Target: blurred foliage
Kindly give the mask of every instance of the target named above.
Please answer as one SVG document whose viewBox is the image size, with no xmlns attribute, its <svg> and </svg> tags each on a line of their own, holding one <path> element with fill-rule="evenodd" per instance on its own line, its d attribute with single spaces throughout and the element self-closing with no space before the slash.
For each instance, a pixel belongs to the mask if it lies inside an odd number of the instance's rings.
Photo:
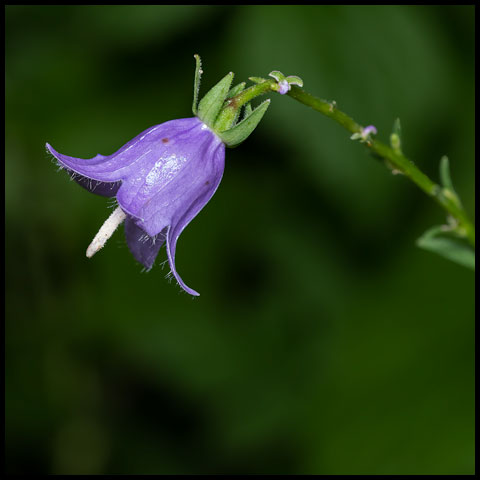
<svg viewBox="0 0 480 480">
<path fill-rule="evenodd" d="M 177 267 L 184 280 L 203 294 L 196 301 L 165 280 L 162 250 L 156 268 L 146 275 L 128 252 L 122 231 L 117 232 L 101 252 L 89 261 L 84 251 L 109 212 L 107 200 L 87 193 L 55 168 L 43 145 L 48 141 L 60 151 L 80 158 L 113 152 L 144 129 L 167 120 L 191 116 L 195 52 L 201 54 L 204 67 L 202 94 L 229 71 L 236 72 L 236 82 L 277 70 L 302 76 L 308 92 L 333 101 L 363 125 L 374 123 L 387 143 L 394 118 L 401 117 L 404 152 L 435 180 L 440 156 L 448 153 L 455 187 L 470 214 L 474 214 L 474 6 L 117 6 L 6 6 L 6 461 L 8 473 L 124 474 L 181 473 L 472 474 L 474 468 L 474 273 L 415 247 L 415 239 L 430 225 L 445 222 L 442 211 L 408 181 L 394 176 L 333 122 L 285 97 L 276 96 L 261 125 L 241 147 L 227 152 L 225 177 L 213 199 L 182 235 L 177 252 Z"/>
</svg>

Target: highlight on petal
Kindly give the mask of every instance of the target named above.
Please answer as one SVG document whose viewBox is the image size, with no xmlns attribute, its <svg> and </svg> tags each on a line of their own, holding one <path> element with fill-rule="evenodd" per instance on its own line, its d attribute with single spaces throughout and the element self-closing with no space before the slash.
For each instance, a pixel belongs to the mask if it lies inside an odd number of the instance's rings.
<svg viewBox="0 0 480 480">
<path fill-rule="evenodd" d="M 151 237 L 135 224 L 135 221 L 132 217 L 128 216 L 125 220 L 125 234 L 128 247 L 130 251 L 138 262 L 144 265 L 147 271 L 151 269 L 153 265 L 161 247 L 165 241 L 165 236 L 161 232 L 154 237 Z"/>
<path fill-rule="evenodd" d="M 224 165 L 225 147 L 221 140 L 198 120 L 197 128 L 191 129 L 187 135 L 172 139 L 172 145 L 157 150 L 157 154 L 154 161 L 134 175 L 127 177 L 122 183 L 117 195 L 117 201 L 124 211 L 138 219 L 137 223 L 149 236 L 154 236 L 166 226 L 174 223 L 176 218 L 183 216 L 195 201 L 208 191 L 212 190 L 211 196 L 217 187 L 223 173 Z"/>
</svg>

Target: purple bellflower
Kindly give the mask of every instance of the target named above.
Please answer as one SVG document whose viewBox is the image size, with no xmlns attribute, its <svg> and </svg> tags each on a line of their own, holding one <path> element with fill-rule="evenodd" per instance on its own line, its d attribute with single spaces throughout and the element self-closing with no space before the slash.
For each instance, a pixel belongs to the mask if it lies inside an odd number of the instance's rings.
<svg viewBox="0 0 480 480">
<path fill-rule="evenodd" d="M 87 250 L 87 258 L 101 249 L 120 223 L 125 222 L 125 234 L 128 247 L 135 259 L 147 269 L 151 269 L 162 245 L 165 244 L 170 268 L 179 285 L 188 293 L 195 296 L 200 294 L 184 283 L 175 266 L 175 255 L 178 238 L 184 229 L 202 209 L 214 194 L 221 181 L 225 165 L 225 146 L 236 146 L 248 137 L 261 119 L 269 104 L 269 99 L 254 110 L 247 105 L 242 120 L 238 122 L 240 102 L 225 101 L 242 93 L 245 83 L 230 88 L 233 77 L 231 72 L 211 89 L 197 105 L 201 69 L 200 58 L 195 55 L 197 64 L 195 79 L 193 111 L 196 117 L 173 120 L 149 128 L 127 143 L 115 153 L 109 156 L 97 155 L 90 159 L 81 159 L 59 153 L 46 143 L 47 150 L 54 156 L 60 167 L 64 168 L 76 181 L 90 192 L 108 197 L 115 197 L 119 205 L 103 225 Z"/>
<path fill-rule="evenodd" d="M 47 144 L 48 149 L 62 167 L 75 174 L 75 179 L 91 192 L 110 197 L 116 197 L 119 207 L 124 214 L 126 242 L 134 257 L 149 270 L 152 266 L 161 247 L 165 242 L 170 267 L 174 276 L 183 289 L 194 296 L 199 294 L 187 286 L 178 274 L 175 267 L 175 254 L 178 237 L 190 221 L 195 217 L 214 194 L 223 176 L 225 157 L 225 145 L 217 135 L 198 119 L 194 117 L 169 121 L 150 128 L 133 139 L 111 156 L 98 155 L 88 161 L 60 154 Z M 87 253 L 96 253 L 94 248 Z"/>
</svg>

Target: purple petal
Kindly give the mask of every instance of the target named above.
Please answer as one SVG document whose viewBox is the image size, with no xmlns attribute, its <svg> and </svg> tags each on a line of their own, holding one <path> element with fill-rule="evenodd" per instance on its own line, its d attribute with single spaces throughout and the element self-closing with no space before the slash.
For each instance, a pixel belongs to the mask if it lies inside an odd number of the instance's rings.
<svg viewBox="0 0 480 480">
<path fill-rule="evenodd" d="M 289 84 L 286 80 L 283 80 L 278 83 L 279 87 L 278 92 L 279 93 L 282 95 L 286 94 L 291 88 Z"/>
<path fill-rule="evenodd" d="M 107 197 L 115 197 L 121 185 L 121 181 L 115 182 L 101 182 L 88 178 L 67 170 L 67 171 L 76 182 L 90 192 L 99 195 Z"/>
<path fill-rule="evenodd" d="M 63 167 L 77 176 L 79 183 L 95 193 L 106 194 L 116 190 L 118 204 L 128 215 L 125 224 L 125 232 L 128 246 L 135 258 L 150 270 L 166 235 L 167 252 L 171 270 L 181 287 L 192 296 L 200 294 L 187 286 L 176 271 L 175 262 L 176 245 L 181 232 L 213 196 L 221 180 L 224 170 L 225 146 L 220 138 L 198 119 L 194 118 L 173 120 L 151 128 L 136 137 L 113 155 L 106 157 L 98 155 L 90 159 L 80 159 L 60 154 L 47 144 L 49 150 Z"/>
<path fill-rule="evenodd" d="M 144 231 L 135 224 L 135 221 L 132 217 L 128 216 L 125 220 L 125 233 L 127 244 L 131 253 L 137 261 L 145 266 L 147 270 L 151 269 L 161 247 L 165 241 L 165 236 L 161 233 L 153 237 L 148 236 Z"/>
<path fill-rule="evenodd" d="M 365 127 L 362 132 L 363 136 L 368 136 L 366 135 L 372 134 L 376 135 L 377 134 L 377 130 L 375 126 L 374 125 L 370 125 L 366 127 Z"/>
<path fill-rule="evenodd" d="M 221 140 L 197 119 L 197 127 L 189 130 L 184 134 L 168 135 L 170 141 L 165 144 L 157 145 L 155 149 L 155 161 L 151 162 L 149 166 L 124 180 L 117 196 L 117 201 L 124 211 L 140 220 L 136 224 L 144 229 L 150 236 L 154 236 L 168 226 L 172 225 L 176 218 L 183 216 L 193 203 L 206 192 L 210 192 L 206 201 L 213 195 L 223 174 L 224 166 L 225 147 Z"/>
<path fill-rule="evenodd" d="M 176 245 L 179 237 L 183 230 L 190 222 L 201 210 L 214 194 L 222 178 L 224 167 L 224 145 L 221 143 L 221 148 L 217 148 L 211 157 L 203 158 L 205 170 L 201 170 L 197 171 L 197 177 L 193 179 L 194 168 L 189 174 L 190 183 L 181 196 L 178 197 L 175 204 L 176 210 L 172 218 L 172 222 L 167 234 L 167 242 L 166 247 L 171 271 L 182 288 L 188 293 L 195 296 L 199 296 L 199 293 L 187 286 L 178 273 L 175 266 L 175 259 Z M 170 210 L 173 205 L 169 205 Z"/>
<path fill-rule="evenodd" d="M 114 154 L 107 156 L 97 155 L 90 159 L 83 159 L 72 157 L 58 153 L 47 142 L 46 147 L 57 160 L 61 166 L 76 173 L 91 179 L 104 182 L 115 182 L 124 179 L 129 176 L 134 176 L 146 171 L 159 159 L 158 154 L 159 149 L 163 151 L 166 145 L 173 143 L 171 137 L 181 137 L 194 128 L 204 124 L 195 117 L 170 121 L 150 128 L 135 137 Z"/>
<path fill-rule="evenodd" d="M 177 272 L 175 266 L 175 259 L 176 245 L 178 238 L 171 234 L 172 229 L 170 227 L 167 233 L 167 244 L 166 248 L 170 267 L 173 274 L 180 286 L 188 293 L 194 296 L 199 296 L 200 294 L 196 291 L 192 289 L 185 284 L 180 276 Z"/>
<path fill-rule="evenodd" d="M 56 159 L 58 164 L 61 168 L 65 169 L 72 179 L 76 181 L 80 185 L 92 193 L 107 197 L 114 197 L 117 193 L 121 185 L 121 181 L 113 182 L 103 182 L 89 178 L 67 168 L 65 164 L 58 159 L 65 156 L 55 151 L 48 142 L 46 145 L 47 149 Z M 107 158 L 99 154 L 96 156 L 83 162 L 87 162 L 97 163 Z"/>
</svg>

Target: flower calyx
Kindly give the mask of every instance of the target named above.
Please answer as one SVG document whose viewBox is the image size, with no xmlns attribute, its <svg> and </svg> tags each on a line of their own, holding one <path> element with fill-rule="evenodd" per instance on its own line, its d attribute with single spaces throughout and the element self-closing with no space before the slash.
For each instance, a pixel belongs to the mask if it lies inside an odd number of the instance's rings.
<svg viewBox="0 0 480 480">
<path fill-rule="evenodd" d="M 252 133 L 263 117 L 270 103 L 270 98 L 263 102 L 254 109 L 251 105 L 251 101 L 258 96 L 273 91 L 283 94 L 288 92 L 293 84 L 303 86 L 302 80 L 295 76 L 284 77 L 281 72 L 274 71 L 270 74 L 275 80 L 253 77 L 249 79 L 256 84 L 247 88 L 245 82 L 240 83 L 232 87 L 234 73 L 230 72 L 207 93 L 197 105 L 200 82 L 200 78 L 202 73 L 200 57 L 195 54 L 196 66 L 194 92 L 193 113 L 219 137 L 227 147 L 236 147 L 241 143 Z"/>
<path fill-rule="evenodd" d="M 227 147 L 235 147 L 244 141 L 253 131 L 259 123 L 270 104 L 270 100 L 266 100 L 253 110 L 248 102 L 259 94 L 249 89 L 245 90 L 246 82 L 231 87 L 234 76 L 233 72 L 229 73 L 207 92 L 197 105 L 201 74 L 203 73 L 199 55 L 195 55 L 196 63 L 194 94 L 193 113 L 219 137 Z"/>
</svg>

